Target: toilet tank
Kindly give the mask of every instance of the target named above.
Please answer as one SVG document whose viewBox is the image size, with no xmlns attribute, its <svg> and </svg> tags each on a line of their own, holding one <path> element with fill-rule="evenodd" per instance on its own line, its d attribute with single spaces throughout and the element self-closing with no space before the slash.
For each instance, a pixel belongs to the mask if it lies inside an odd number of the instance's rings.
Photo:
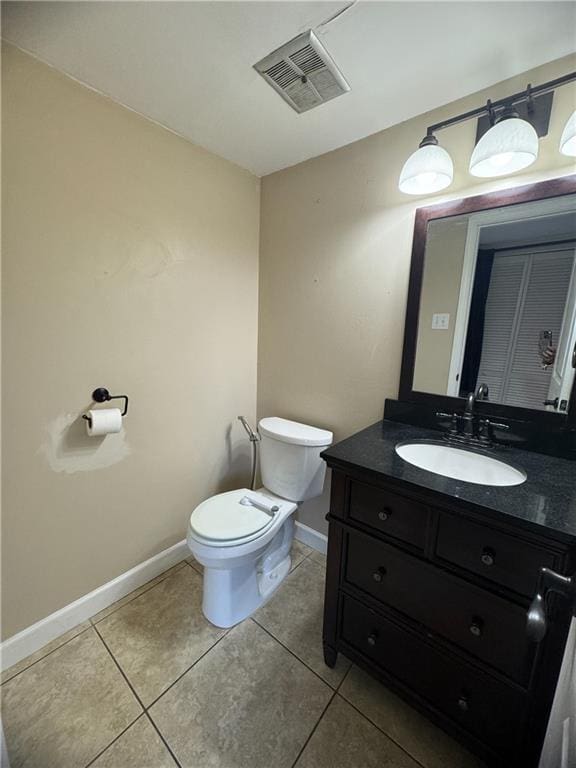
<svg viewBox="0 0 576 768">
<path fill-rule="evenodd" d="M 319 454 L 332 443 L 333 436 L 332 432 L 278 417 L 268 417 L 259 421 L 260 445 L 260 468 L 263 486 L 274 494 L 291 501 L 300 502 L 318 496 L 322 493 L 325 474 L 325 464 Z"/>
</svg>

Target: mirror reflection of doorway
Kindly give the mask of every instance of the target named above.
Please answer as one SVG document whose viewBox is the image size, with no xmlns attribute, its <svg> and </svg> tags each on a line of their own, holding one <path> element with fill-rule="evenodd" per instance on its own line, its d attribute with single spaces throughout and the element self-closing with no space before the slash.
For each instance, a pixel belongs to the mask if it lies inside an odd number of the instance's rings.
<svg viewBox="0 0 576 768">
<path fill-rule="evenodd" d="M 566 375 L 565 367 L 569 364 L 568 355 L 559 360 L 559 341 L 570 329 L 562 327 L 574 316 L 575 281 L 571 281 L 575 260 L 575 243 L 561 243 L 522 248 L 479 249 L 471 307 L 471 313 L 461 378 L 461 394 L 476 390 L 482 382 L 489 387 L 490 399 L 504 404 L 529 408 L 560 407 L 562 382 Z"/>
<path fill-rule="evenodd" d="M 414 392 L 464 399 L 471 393 L 505 407 L 554 412 L 561 415 L 569 412 L 576 367 L 576 193 L 449 216 L 442 215 L 427 222 L 419 300 L 414 364 L 411 385 Z"/>
</svg>

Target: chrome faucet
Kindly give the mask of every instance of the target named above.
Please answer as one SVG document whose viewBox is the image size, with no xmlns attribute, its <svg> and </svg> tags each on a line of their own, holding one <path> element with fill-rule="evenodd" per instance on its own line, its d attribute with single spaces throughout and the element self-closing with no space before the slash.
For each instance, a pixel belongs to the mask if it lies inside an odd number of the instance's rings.
<svg viewBox="0 0 576 768">
<path fill-rule="evenodd" d="M 466 404 L 462 418 L 462 430 L 463 434 L 469 437 L 473 437 L 475 433 L 475 414 L 474 410 L 476 401 L 476 397 L 474 392 L 470 392 L 467 396 L 466 400 Z"/>
<path fill-rule="evenodd" d="M 481 383 L 477 388 L 475 395 L 475 400 L 488 400 L 489 393 L 489 389 L 486 383 Z"/>
<path fill-rule="evenodd" d="M 487 385 L 485 383 L 481 383 L 478 387 L 475 393 L 471 392 L 467 395 L 465 408 L 464 412 L 465 416 L 474 416 L 475 408 L 476 401 L 484 400 L 488 399 L 489 390 Z"/>
<path fill-rule="evenodd" d="M 474 409 L 476 401 L 476 396 L 474 392 L 470 392 L 467 396 L 466 401 L 466 405 L 464 410 L 464 414 L 468 416 L 473 416 L 474 412 Z"/>
<path fill-rule="evenodd" d="M 493 428 L 500 430 L 510 430 L 509 425 L 493 421 L 489 418 L 478 419 L 475 409 L 476 401 L 488 400 L 489 389 L 485 383 L 481 383 L 474 392 L 470 392 L 466 397 L 466 402 L 464 410 L 460 416 L 456 413 L 450 414 L 440 412 L 435 415 L 439 418 L 451 418 L 451 428 L 444 436 L 448 441 L 481 447 L 493 447 L 496 443 L 493 434 Z"/>
</svg>

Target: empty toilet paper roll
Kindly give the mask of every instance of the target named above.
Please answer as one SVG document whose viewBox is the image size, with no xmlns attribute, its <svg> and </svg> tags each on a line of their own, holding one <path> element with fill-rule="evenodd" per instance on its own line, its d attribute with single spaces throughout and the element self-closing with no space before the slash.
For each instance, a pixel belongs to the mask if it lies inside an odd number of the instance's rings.
<svg viewBox="0 0 576 768">
<path fill-rule="evenodd" d="M 95 409 L 87 411 L 85 415 L 87 416 L 86 424 L 87 434 L 90 436 L 98 436 L 120 432 L 122 425 L 122 417 L 120 409 L 115 408 L 109 409 Z"/>
</svg>

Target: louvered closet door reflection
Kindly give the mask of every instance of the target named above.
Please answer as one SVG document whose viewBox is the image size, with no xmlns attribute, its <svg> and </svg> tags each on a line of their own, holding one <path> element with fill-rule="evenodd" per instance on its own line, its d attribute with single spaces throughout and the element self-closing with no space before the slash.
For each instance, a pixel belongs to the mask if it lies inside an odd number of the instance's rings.
<svg viewBox="0 0 576 768">
<path fill-rule="evenodd" d="M 489 386 L 490 399 L 495 402 L 502 402 L 508 361 L 510 356 L 518 314 L 518 308 L 526 263 L 524 256 L 501 256 L 495 253 L 486 305 L 482 351 L 477 384 L 485 383 Z"/>
<path fill-rule="evenodd" d="M 507 384 L 504 395 L 506 404 L 535 408 L 542 408 L 550 386 L 552 366 L 543 369 L 538 351 L 538 342 L 540 331 L 551 330 L 553 344 L 557 347 L 560 334 L 566 301 L 574 260 L 573 251 L 559 251 L 552 253 L 532 253 L 530 271 L 526 283 L 524 303 L 520 310 L 520 315 Z"/>
<path fill-rule="evenodd" d="M 523 407 L 542 408 L 550 387 L 551 367 L 543 370 L 538 350 L 540 331 L 551 331 L 554 345 L 558 343 L 574 259 L 574 249 L 540 251 L 502 252 L 495 254 L 487 300 L 483 344 L 478 380 L 490 386 L 490 400 Z"/>
</svg>

